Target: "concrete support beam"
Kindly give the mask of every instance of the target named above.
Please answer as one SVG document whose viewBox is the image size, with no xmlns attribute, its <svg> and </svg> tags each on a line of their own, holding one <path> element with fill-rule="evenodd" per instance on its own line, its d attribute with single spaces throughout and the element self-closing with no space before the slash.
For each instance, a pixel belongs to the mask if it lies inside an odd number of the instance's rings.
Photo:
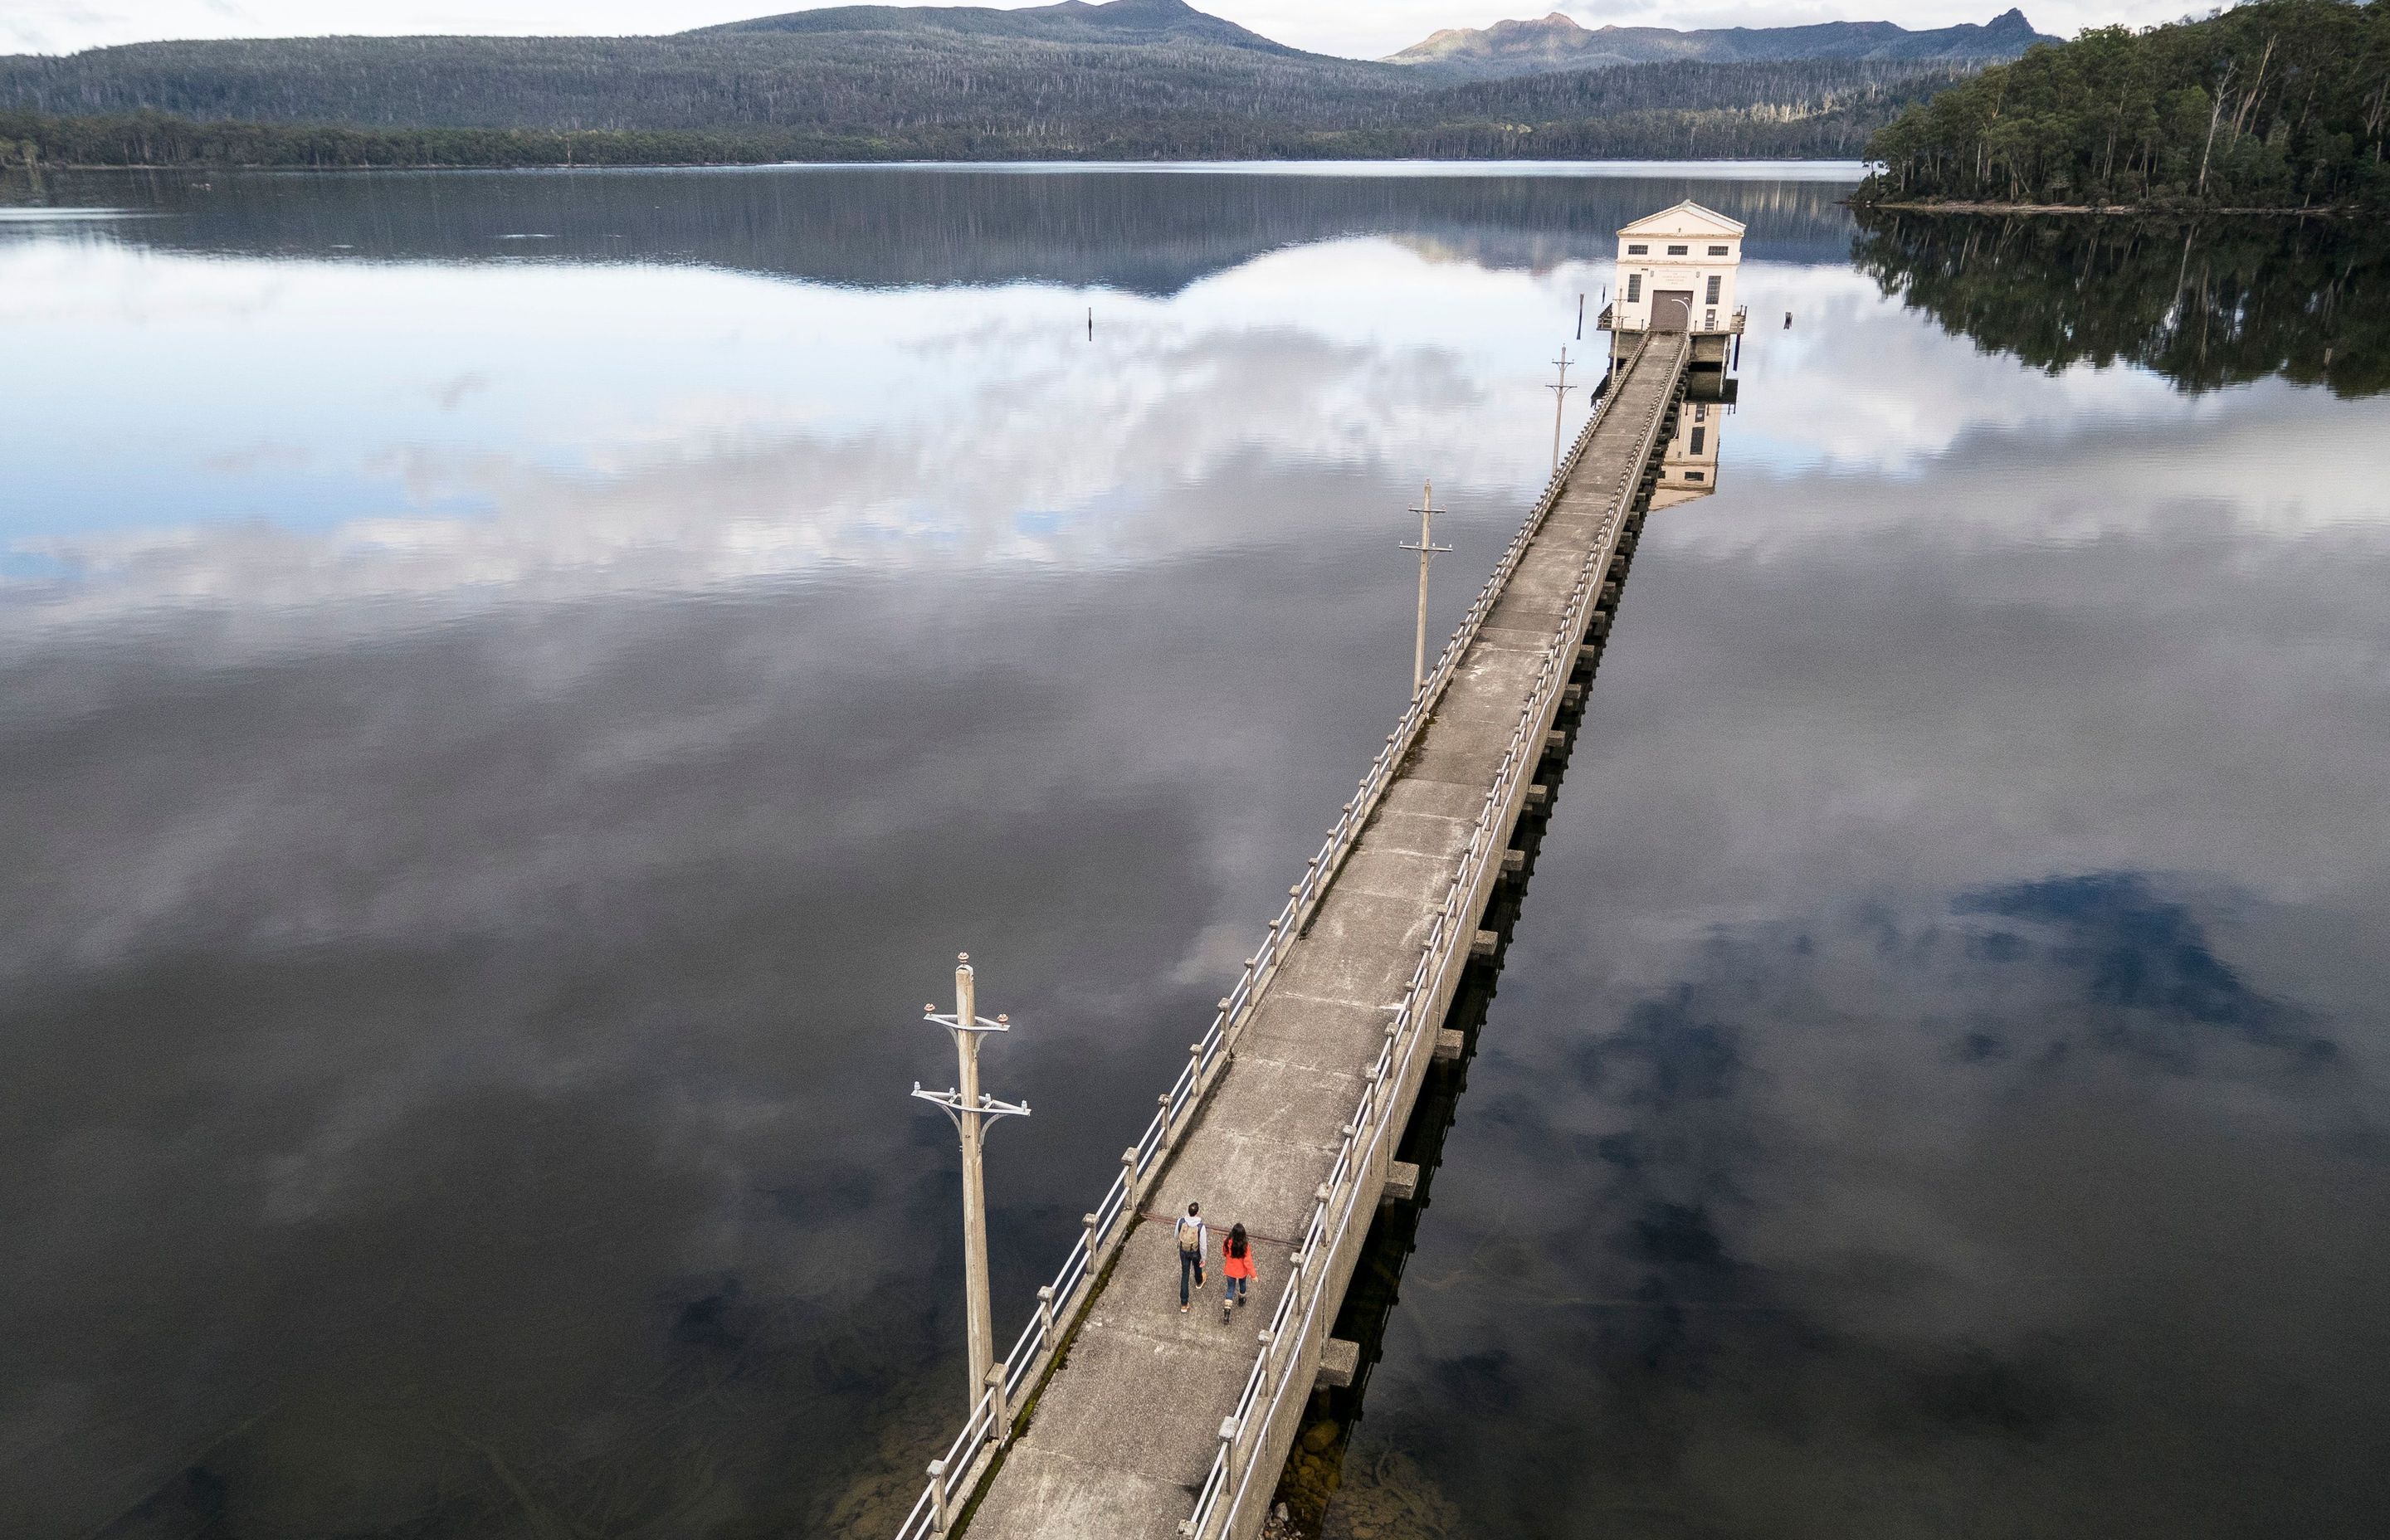
<svg viewBox="0 0 2390 1540">
<path fill-rule="evenodd" d="M 1390 1162 L 1386 1178 L 1381 1190 L 1381 1202 L 1410 1202 L 1415 1200 L 1420 1175 L 1420 1167 L 1413 1162 L 1394 1161 Z"/>
<path fill-rule="evenodd" d="M 1501 860 L 1501 869 L 1506 876 L 1515 877 L 1523 873 L 1525 867 L 1526 853 L 1514 848 L 1505 849 Z"/>
<path fill-rule="evenodd" d="M 1349 1388 L 1357 1374 L 1360 1345 L 1350 1341 L 1330 1338 L 1321 1354 L 1315 1382 L 1318 1388 Z"/>
<path fill-rule="evenodd" d="M 1490 959 L 1495 956 L 1499 947 L 1500 938 L 1497 932 L 1491 930 L 1480 929 L 1475 931 L 1471 943 L 1470 952 L 1472 958 Z"/>
<path fill-rule="evenodd" d="M 1464 1034 L 1457 1029 L 1439 1029 L 1433 1053 L 1433 1059 L 1440 1061 L 1451 1061 L 1458 1059 L 1464 1051 L 1466 1046 Z"/>
</svg>

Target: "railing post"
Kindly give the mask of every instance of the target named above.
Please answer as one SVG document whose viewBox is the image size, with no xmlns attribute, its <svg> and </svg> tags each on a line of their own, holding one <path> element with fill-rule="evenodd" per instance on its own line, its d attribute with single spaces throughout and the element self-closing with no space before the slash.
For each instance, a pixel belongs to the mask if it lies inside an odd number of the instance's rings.
<svg viewBox="0 0 2390 1540">
<path fill-rule="evenodd" d="M 1042 1339 L 1047 1351 L 1052 1352 L 1055 1346 L 1056 1325 L 1054 1309 L 1055 1292 L 1051 1285 L 1038 1287 L 1036 1293 Z"/>
<path fill-rule="evenodd" d="M 1218 1435 L 1223 1446 L 1223 1461 L 1224 1480 L 1222 1491 L 1222 1500 L 1233 1508 L 1237 1477 L 1237 1447 L 1241 1429 L 1239 1419 L 1233 1415 L 1223 1418 Z"/>
<path fill-rule="evenodd" d="M 1137 1164 L 1139 1151 L 1133 1146 L 1124 1149 L 1122 1158 L 1124 1169 L 1124 1217 L 1134 1220 L 1137 1203 Z"/>
<path fill-rule="evenodd" d="M 1083 1226 L 1085 1233 L 1085 1252 L 1086 1259 L 1086 1280 L 1092 1286 L 1099 1242 L 1098 1233 L 1099 1218 L 1095 1213 L 1083 1213 Z"/>
<path fill-rule="evenodd" d="M 1011 1419 L 1007 1403 L 1006 1380 L 1009 1367 L 1006 1363 L 999 1361 L 990 1367 L 987 1382 L 991 1405 L 992 1422 L 988 1434 L 988 1439 L 1001 1446 L 1009 1442 Z"/>
<path fill-rule="evenodd" d="M 943 1536 L 949 1531 L 951 1520 L 944 1479 L 947 1467 L 944 1458 L 931 1460 L 928 1466 L 932 1501 L 932 1534 Z"/>
</svg>

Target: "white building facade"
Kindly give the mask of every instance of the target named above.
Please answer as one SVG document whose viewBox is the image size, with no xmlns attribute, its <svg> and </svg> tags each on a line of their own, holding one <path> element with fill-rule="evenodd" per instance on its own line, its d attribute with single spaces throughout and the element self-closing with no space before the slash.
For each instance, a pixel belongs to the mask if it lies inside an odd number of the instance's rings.
<svg viewBox="0 0 2390 1540">
<path fill-rule="evenodd" d="M 1612 303 L 1604 314 L 1604 325 L 1615 334 L 1631 335 L 1651 329 L 1691 332 L 1697 337 L 1723 337 L 1742 330 L 1735 291 L 1745 225 L 1689 200 L 1621 227 Z"/>
</svg>

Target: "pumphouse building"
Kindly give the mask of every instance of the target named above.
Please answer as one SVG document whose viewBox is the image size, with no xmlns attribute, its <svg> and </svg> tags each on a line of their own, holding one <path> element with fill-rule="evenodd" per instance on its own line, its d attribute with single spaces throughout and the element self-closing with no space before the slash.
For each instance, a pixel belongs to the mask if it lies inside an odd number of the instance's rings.
<svg viewBox="0 0 2390 1540">
<path fill-rule="evenodd" d="M 1601 314 L 1600 327 L 1612 333 L 1613 359 L 1647 332 L 1690 332 L 1694 340 L 1692 363 L 1696 368 L 1724 368 L 1732 339 L 1742 333 L 1744 319 L 1735 290 L 1746 225 L 1689 199 L 1621 227 L 1612 300 Z"/>
</svg>

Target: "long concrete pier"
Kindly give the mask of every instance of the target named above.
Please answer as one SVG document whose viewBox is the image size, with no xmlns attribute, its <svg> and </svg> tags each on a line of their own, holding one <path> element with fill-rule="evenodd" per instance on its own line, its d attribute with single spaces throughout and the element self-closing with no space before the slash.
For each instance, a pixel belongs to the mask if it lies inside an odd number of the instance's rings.
<svg viewBox="0 0 2390 1540">
<path fill-rule="evenodd" d="M 1594 415 L 1229 997 L 1098 1212 L 957 1444 L 937 1465 L 902 1539 L 968 1530 L 974 1540 L 1248 1540 L 1258 1532 L 1311 1389 L 1341 1371 L 1328 1338 L 1421 1081 L 1438 1052 L 1444 1015 L 1481 935 L 1479 928 L 1521 813 L 1548 794 L 1535 776 L 1584 649 L 1603 636 L 1692 355 L 1685 335 L 1653 332 L 1623 353 Z M 1222 1321 L 1215 1238 L 1205 1292 L 1182 1314 L 1170 1217 L 1196 1200 L 1217 1234 L 1240 1222 L 1254 1236 L 1258 1275 L 1250 1303 Z"/>
</svg>

